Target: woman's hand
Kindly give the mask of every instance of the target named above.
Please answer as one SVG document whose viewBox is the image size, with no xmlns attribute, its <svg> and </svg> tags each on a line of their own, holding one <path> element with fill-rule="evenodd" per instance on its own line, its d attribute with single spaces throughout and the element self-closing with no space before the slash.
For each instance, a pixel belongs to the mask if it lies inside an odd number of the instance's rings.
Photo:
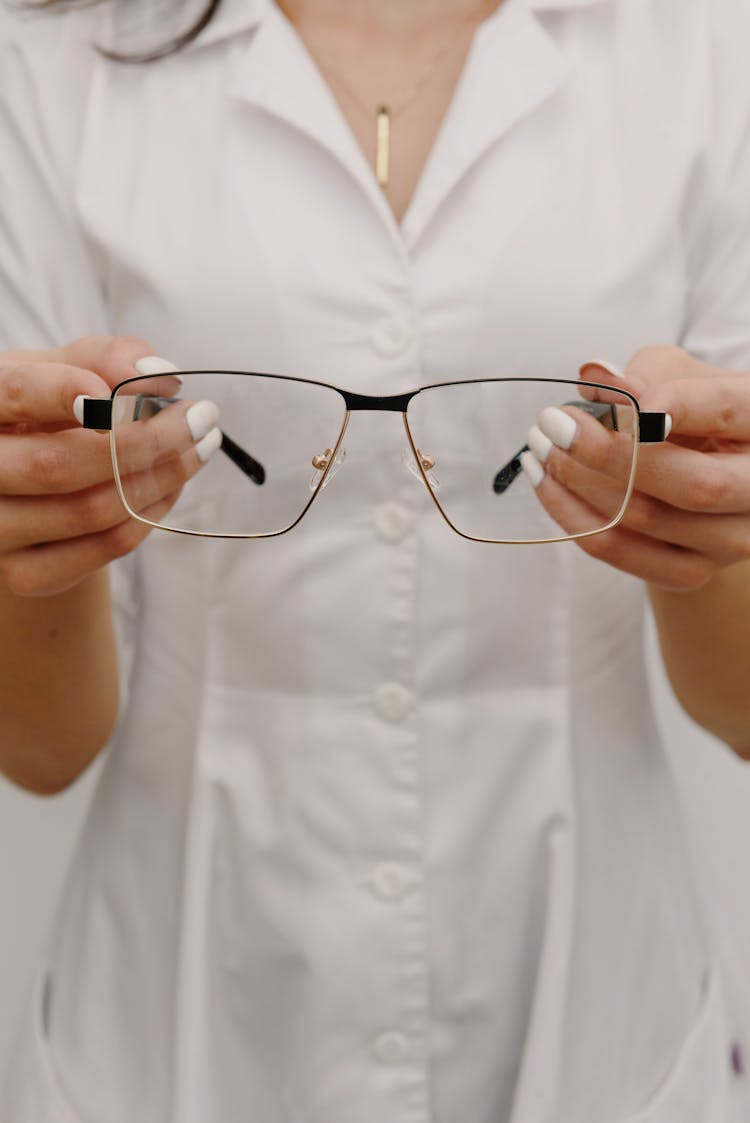
<svg viewBox="0 0 750 1123">
<path fill-rule="evenodd" d="M 585 552 L 663 589 L 686 590 L 702 588 L 719 570 L 750 558 L 750 375 L 705 365 L 676 347 L 652 346 L 637 353 L 620 378 L 595 362 L 583 366 L 581 378 L 628 391 L 638 399 L 641 409 L 667 412 L 673 423 L 666 443 L 641 446 L 634 489 L 623 520 L 615 529 L 577 541 Z M 592 484 L 583 442 L 589 439 L 582 424 L 568 449 L 560 447 L 560 433 L 542 417 L 538 423 L 548 441 L 536 441 L 537 460 L 544 456 L 545 475 L 537 489 L 538 496 L 555 520 L 567 529 L 576 529 L 589 517 L 599 489 Z M 600 475 L 601 495 L 608 495 L 606 465 Z M 565 487 L 554 486 L 564 479 Z"/>
<path fill-rule="evenodd" d="M 108 436 L 81 428 L 74 414 L 74 400 L 80 395 L 108 397 L 115 384 L 143 373 L 158 373 L 177 368 L 154 357 L 148 343 L 133 337 L 85 337 L 57 350 L 0 353 L 0 581 L 17 596 L 46 596 L 65 592 L 114 559 L 132 551 L 149 532 L 149 527 L 129 518 L 115 489 Z M 158 519 L 173 505 L 181 489 L 172 478 L 165 493 L 149 495 L 148 517 Z M 137 371 L 135 364 L 149 356 L 146 366 Z"/>
</svg>

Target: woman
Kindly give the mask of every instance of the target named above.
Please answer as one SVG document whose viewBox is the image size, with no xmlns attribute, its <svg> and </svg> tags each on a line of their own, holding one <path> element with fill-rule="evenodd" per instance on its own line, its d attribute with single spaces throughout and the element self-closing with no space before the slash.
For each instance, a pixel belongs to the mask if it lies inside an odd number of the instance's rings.
<svg viewBox="0 0 750 1123">
<path fill-rule="evenodd" d="M 747 244 L 749 82 L 740 50 L 750 18 L 728 0 L 506 0 L 501 4 L 227 0 L 196 37 L 160 59 L 130 66 L 95 53 L 88 43 L 117 44 L 125 4 L 33 19 L 10 31 L 0 70 L 0 345 L 3 769 L 13 780 L 42 793 L 61 789 L 113 738 L 40 978 L 1 1116 L 17 1123 L 405 1120 L 534 1123 L 723 1123 L 741 1103 L 732 1020 L 715 952 L 704 930 L 675 794 L 651 713 L 642 663 L 643 599 L 651 597 L 668 672 L 688 712 L 743 756 L 748 755 L 750 427 L 750 248 Z M 103 398 L 123 380 L 184 370 L 288 374 L 380 398 L 455 379 L 572 378 L 592 354 L 622 367 L 583 366 L 602 397 L 632 392 L 643 410 L 670 414 L 670 440 L 641 449 L 635 492 L 618 527 L 574 543 L 492 546 L 453 535 L 400 461 L 404 430 L 384 413 L 353 416 L 346 463 L 292 533 L 236 542 L 162 533 L 128 517 L 114 488 L 107 439 L 80 426 L 86 397 Z M 584 472 L 565 475 L 590 429 L 563 401 L 552 422 L 531 432 L 524 467 L 541 506 L 551 481 L 570 480 L 554 515 L 567 533 L 588 506 Z M 179 486 L 165 486 L 141 512 L 158 521 L 179 508 Z M 207 409 L 190 439 L 218 444 L 231 426 Z M 210 461 L 189 448 L 191 474 Z M 158 409 L 180 397 L 170 381 Z"/>
</svg>

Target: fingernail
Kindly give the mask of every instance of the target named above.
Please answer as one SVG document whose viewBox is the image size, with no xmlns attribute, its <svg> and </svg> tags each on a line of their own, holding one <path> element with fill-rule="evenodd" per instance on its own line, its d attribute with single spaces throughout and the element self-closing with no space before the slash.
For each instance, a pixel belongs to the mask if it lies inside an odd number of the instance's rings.
<svg viewBox="0 0 750 1123">
<path fill-rule="evenodd" d="M 554 444 L 563 449 L 569 449 L 574 441 L 577 431 L 577 424 L 570 415 L 556 407 L 545 407 L 538 416 L 538 425 L 541 430 Z"/>
<path fill-rule="evenodd" d="M 74 400 L 72 409 L 75 417 L 79 424 L 83 425 L 84 417 L 84 401 L 92 396 L 86 395 L 78 395 Z"/>
<path fill-rule="evenodd" d="M 529 451 L 526 451 L 521 454 L 520 460 L 522 468 L 529 478 L 534 488 L 538 487 L 544 478 L 545 473 L 543 468 L 533 453 Z"/>
<path fill-rule="evenodd" d="M 605 360 L 594 359 L 596 360 L 589 360 L 582 365 L 578 370 L 581 375 L 591 367 L 600 369 L 612 376 L 618 378 L 625 378 L 624 373 L 611 363 Z"/>
<path fill-rule="evenodd" d="M 672 429 L 673 423 L 673 419 L 670 413 L 665 413 L 665 439 L 668 437 Z"/>
<path fill-rule="evenodd" d="M 221 445 L 222 441 L 222 434 L 219 428 L 212 428 L 203 438 L 196 443 L 195 450 L 201 461 L 206 462 L 211 458 Z"/>
<path fill-rule="evenodd" d="M 134 364 L 134 369 L 140 374 L 146 376 L 164 374 L 175 374 L 179 368 L 169 361 L 158 356 L 145 356 L 138 360 Z"/>
<path fill-rule="evenodd" d="M 541 463 L 545 462 L 552 447 L 552 443 L 536 425 L 530 428 L 527 435 L 527 443 L 537 460 Z"/>
<path fill-rule="evenodd" d="M 189 408 L 185 416 L 192 438 L 196 442 L 205 437 L 216 424 L 219 417 L 219 411 L 217 406 L 213 401 L 203 400 L 196 403 Z"/>
</svg>

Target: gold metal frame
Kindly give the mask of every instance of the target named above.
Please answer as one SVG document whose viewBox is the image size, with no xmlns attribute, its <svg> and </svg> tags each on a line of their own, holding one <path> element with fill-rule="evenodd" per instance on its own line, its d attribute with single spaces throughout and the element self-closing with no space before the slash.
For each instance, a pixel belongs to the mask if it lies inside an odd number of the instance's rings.
<svg viewBox="0 0 750 1123">
<path fill-rule="evenodd" d="M 441 515 L 450 528 L 461 537 L 470 541 L 489 544 L 518 545 L 532 545 L 571 541 L 595 536 L 614 528 L 622 521 L 633 492 L 638 461 L 640 432 L 638 410 L 633 408 L 634 430 L 634 440 L 633 461 L 624 499 L 616 516 L 605 526 L 592 530 L 557 536 L 552 538 L 510 539 L 487 538 L 470 535 L 458 529 L 445 512 L 430 482 L 420 454 L 410 430 L 406 410 L 402 415 L 409 443 L 414 454 L 414 458 L 426 487 Z"/>
<path fill-rule="evenodd" d="M 133 510 L 125 497 L 121 483 L 115 448 L 115 428 L 110 429 L 110 447 L 115 483 L 119 497 L 129 516 L 143 524 L 159 530 L 175 534 L 196 537 L 223 539 L 266 539 L 278 537 L 294 529 L 305 515 L 323 486 L 336 461 L 350 418 L 350 411 L 346 409 L 340 432 L 327 463 L 315 488 L 301 512 L 289 526 L 277 531 L 254 534 L 242 533 L 233 534 L 227 533 L 216 533 L 171 527 L 144 517 Z"/>
<path fill-rule="evenodd" d="M 530 379 L 534 381 L 583 386 L 610 391 L 614 390 L 633 401 L 633 460 L 624 498 L 617 515 L 601 528 L 553 537 L 522 539 L 485 538 L 468 534 L 457 528 L 444 510 L 429 479 L 422 455 L 416 444 L 408 422 L 408 404 L 401 412 L 408 442 L 421 477 L 429 494 L 443 519 L 453 532 L 467 540 L 480 543 L 504 545 L 539 545 L 578 540 L 598 535 L 614 528 L 622 521 L 634 489 L 640 447 L 640 419 L 636 401 L 629 392 L 601 384 L 586 381 L 567 379 Z M 217 533 L 171 527 L 146 518 L 132 509 L 123 492 L 117 460 L 115 444 L 115 425 L 110 430 L 110 447 L 116 488 L 121 501 L 129 516 L 143 524 L 162 531 L 194 537 L 225 539 L 266 539 L 278 537 L 294 529 L 305 515 L 324 485 L 335 463 L 348 426 L 351 410 L 346 407 L 339 434 L 322 474 L 309 499 L 298 516 L 286 527 L 277 531 L 257 533 Z M 525 379 L 497 378 L 431 384 L 416 388 L 412 393 L 416 396 L 422 391 L 464 384 L 495 382 L 525 381 Z M 345 391 L 329 383 L 283 375 L 262 375 L 333 390 L 341 395 L 346 406 Z M 216 373 L 246 375 L 253 372 L 216 371 Z M 126 382 L 146 381 L 150 376 L 143 376 Z M 112 396 L 113 401 L 119 387 L 115 387 Z"/>
</svg>

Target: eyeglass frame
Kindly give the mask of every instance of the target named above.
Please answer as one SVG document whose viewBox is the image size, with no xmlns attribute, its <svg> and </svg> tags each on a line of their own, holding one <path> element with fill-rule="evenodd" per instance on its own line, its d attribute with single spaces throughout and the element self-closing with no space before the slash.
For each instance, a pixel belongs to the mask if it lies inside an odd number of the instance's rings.
<svg viewBox="0 0 750 1123">
<path fill-rule="evenodd" d="M 179 370 L 166 374 L 142 375 L 123 380 L 114 387 L 109 398 L 84 397 L 82 428 L 110 433 L 110 447 L 114 478 L 120 500 L 129 516 L 155 529 L 198 537 L 225 539 L 268 539 L 286 534 L 299 524 L 324 486 L 334 466 L 348 426 L 351 412 L 360 411 L 400 412 L 414 460 L 427 490 L 445 522 L 459 537 L 479 543 L 503 545 L 541 545 L 587 538 L 613 529 L 622 520 L 633 492 L 640 444 L 662 443 L 667 437 L 667 413 L 642 410 L 633 394 L 621 388 L 578 379 L 542 378 L 518 376 L 456 380 L 423 385 L 402 393 L 389 395 L 370 395 L 348 390 L 320 380 L 262 372 L 213 370 Z M 115 444 L 115 428 L 112 422 L 114 403 L 120 391 L 128 385 L 161 378 L 213 374 L 270 379 L 316 386 L 338 393 L 344 400 L 345 412 L 339 435 L 334 447 L 326 452 L 327 459 L 320 478 L 301 512 L 290 525 L 280 530 L 255 534 L 243 533 L 218 533 L 165 526 L 134 512 L 123 494 Z M 633 405 L 637 422 L 634 437 L 633 461 L 625 496 L 616 517 L 603 527 L 545 539 L 490 539 L 467 534 L 456 527 L 443 509 L 428 478 L 427 472 L 409 426 L 407 414 L 409 403 L 423 391 L 462 386 L 472 386 L 490 383 L 526 383 L 531 382 L 602 390 L 624 396 Z M 222 432 L 221 450 L 256 484 L 264 483 L 265 471 L 259 462 Z M 525 446 L 496 474 L 496 483 L 503 471 L 519 460 L 529 446 Z M 592 405 L 585 399 L 564 404 L 580 408 Z M 181 401 L 175 397 L 169 403 Z"/>
</svg>

